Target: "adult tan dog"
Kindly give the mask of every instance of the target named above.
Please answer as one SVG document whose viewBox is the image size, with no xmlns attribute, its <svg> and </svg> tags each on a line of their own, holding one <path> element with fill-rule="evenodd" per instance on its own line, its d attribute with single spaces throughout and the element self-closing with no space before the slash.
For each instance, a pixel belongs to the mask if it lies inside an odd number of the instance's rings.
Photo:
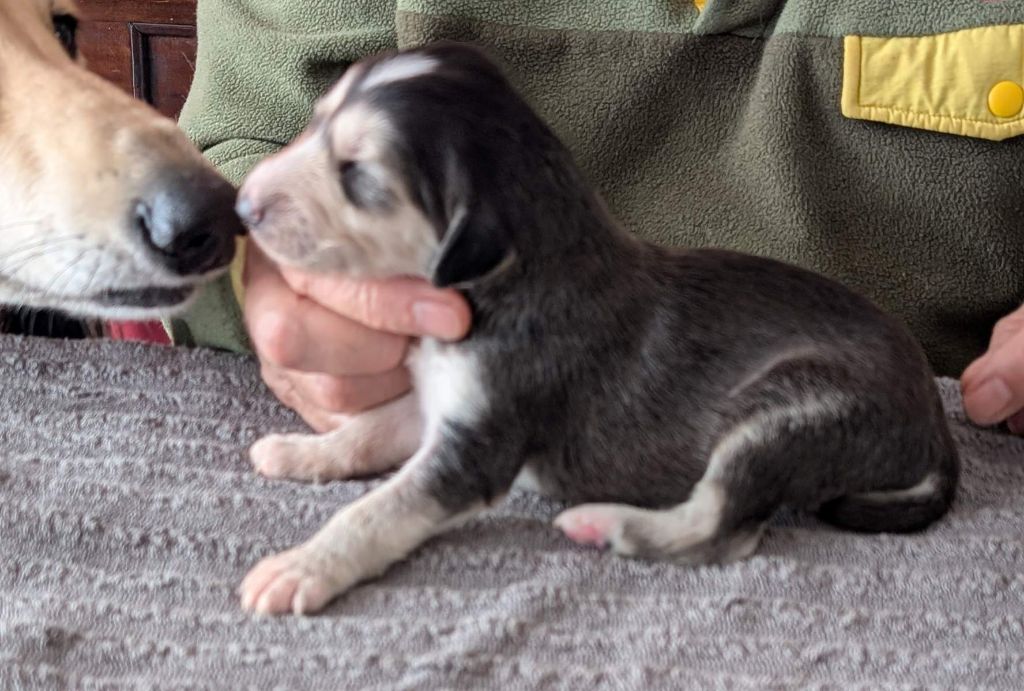
<svg viewBox="0 0 1024 691">
<path fill-rule="evenodd" d="M 71 0 L 0 0 L 0 302 L 38 308 L 56 308 L 83 315 L 113 318 L 145 318 L 165 314 L 186 305 L 200 287 L 228 264 L 234 252 L 234 236 L 243 230 L 233 210 L 234 191 L 197 152 L 173 123 L 86 70 L 76 51 L 77 8 Z"/>
</svg>

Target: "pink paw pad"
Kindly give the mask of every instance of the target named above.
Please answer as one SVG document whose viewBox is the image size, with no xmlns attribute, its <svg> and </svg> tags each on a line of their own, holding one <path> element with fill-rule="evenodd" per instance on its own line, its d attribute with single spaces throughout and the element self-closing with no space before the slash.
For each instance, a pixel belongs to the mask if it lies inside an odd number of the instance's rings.
<svg viewBox="0 0 1024 691">
<path fill-rule="evenodd" d="M 609 544 L 611 535 L 618 522 L 615 517 L 596 513 L 571 512 L 559 516 L 554 524 L 571 540 L 579 544 L 605 547 Z"/>
</svg>

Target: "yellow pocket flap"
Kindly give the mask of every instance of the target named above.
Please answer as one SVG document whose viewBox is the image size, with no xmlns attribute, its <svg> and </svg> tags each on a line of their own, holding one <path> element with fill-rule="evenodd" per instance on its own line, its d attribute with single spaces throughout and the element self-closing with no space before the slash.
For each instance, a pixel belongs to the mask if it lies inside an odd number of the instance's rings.
<svg viewBox="0 0 1024 691">
<path fill-rule="evenodd" d="M 1000 141 L 1024 132 L 1024 25 L 984 27 L 922 37 L 846 37 L 842 95 L 842 113 L 848 117 Z"/>
</svg>

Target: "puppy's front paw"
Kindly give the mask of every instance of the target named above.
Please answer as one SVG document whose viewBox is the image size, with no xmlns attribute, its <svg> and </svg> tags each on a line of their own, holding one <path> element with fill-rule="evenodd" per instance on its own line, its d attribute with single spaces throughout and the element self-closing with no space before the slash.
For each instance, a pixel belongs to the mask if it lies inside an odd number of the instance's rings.
<svg viewBox="0 0 1024 691">
<path fill-rule="evenodd" d="M 337 478 L 344 475 L 339 463 L 325 463 L 325 454 L 319 437 L 313 435 L 295 434 L 271 434 L 257 441 L 250 449 L 250 458 L 257 472 L 270 479 L 287 479 L 314 482 Z"/>
<path fill-rule="evenodd" d="M 344 577 L 345 568 L 336 557 L 318 552 L 315 548 L 304 545 L 261 560 L 248 574 L 239 587 L 242 607 L 259 614 L 282 614 L 290 612 L 299 615 L 317 612 L 350 585 Z"/>
</svg>

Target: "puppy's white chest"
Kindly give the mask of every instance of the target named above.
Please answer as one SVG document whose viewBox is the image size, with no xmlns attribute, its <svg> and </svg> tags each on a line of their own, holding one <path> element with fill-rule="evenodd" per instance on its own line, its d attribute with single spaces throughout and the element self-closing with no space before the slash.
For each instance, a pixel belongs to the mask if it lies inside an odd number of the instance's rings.
<svg viewBox="0 0 1024 691">
<path fill-rule="evenodd" d="M 440 343 L 432 339 L 425 339 L 409 354 L 408 363 L 414 377 L 415 387 L 428 430 L 443 421 L 448 421 L 471 424 L 480 418 L 487 408 L 488 403 L 477 358 L 456 345 Z"/>
</svg>

